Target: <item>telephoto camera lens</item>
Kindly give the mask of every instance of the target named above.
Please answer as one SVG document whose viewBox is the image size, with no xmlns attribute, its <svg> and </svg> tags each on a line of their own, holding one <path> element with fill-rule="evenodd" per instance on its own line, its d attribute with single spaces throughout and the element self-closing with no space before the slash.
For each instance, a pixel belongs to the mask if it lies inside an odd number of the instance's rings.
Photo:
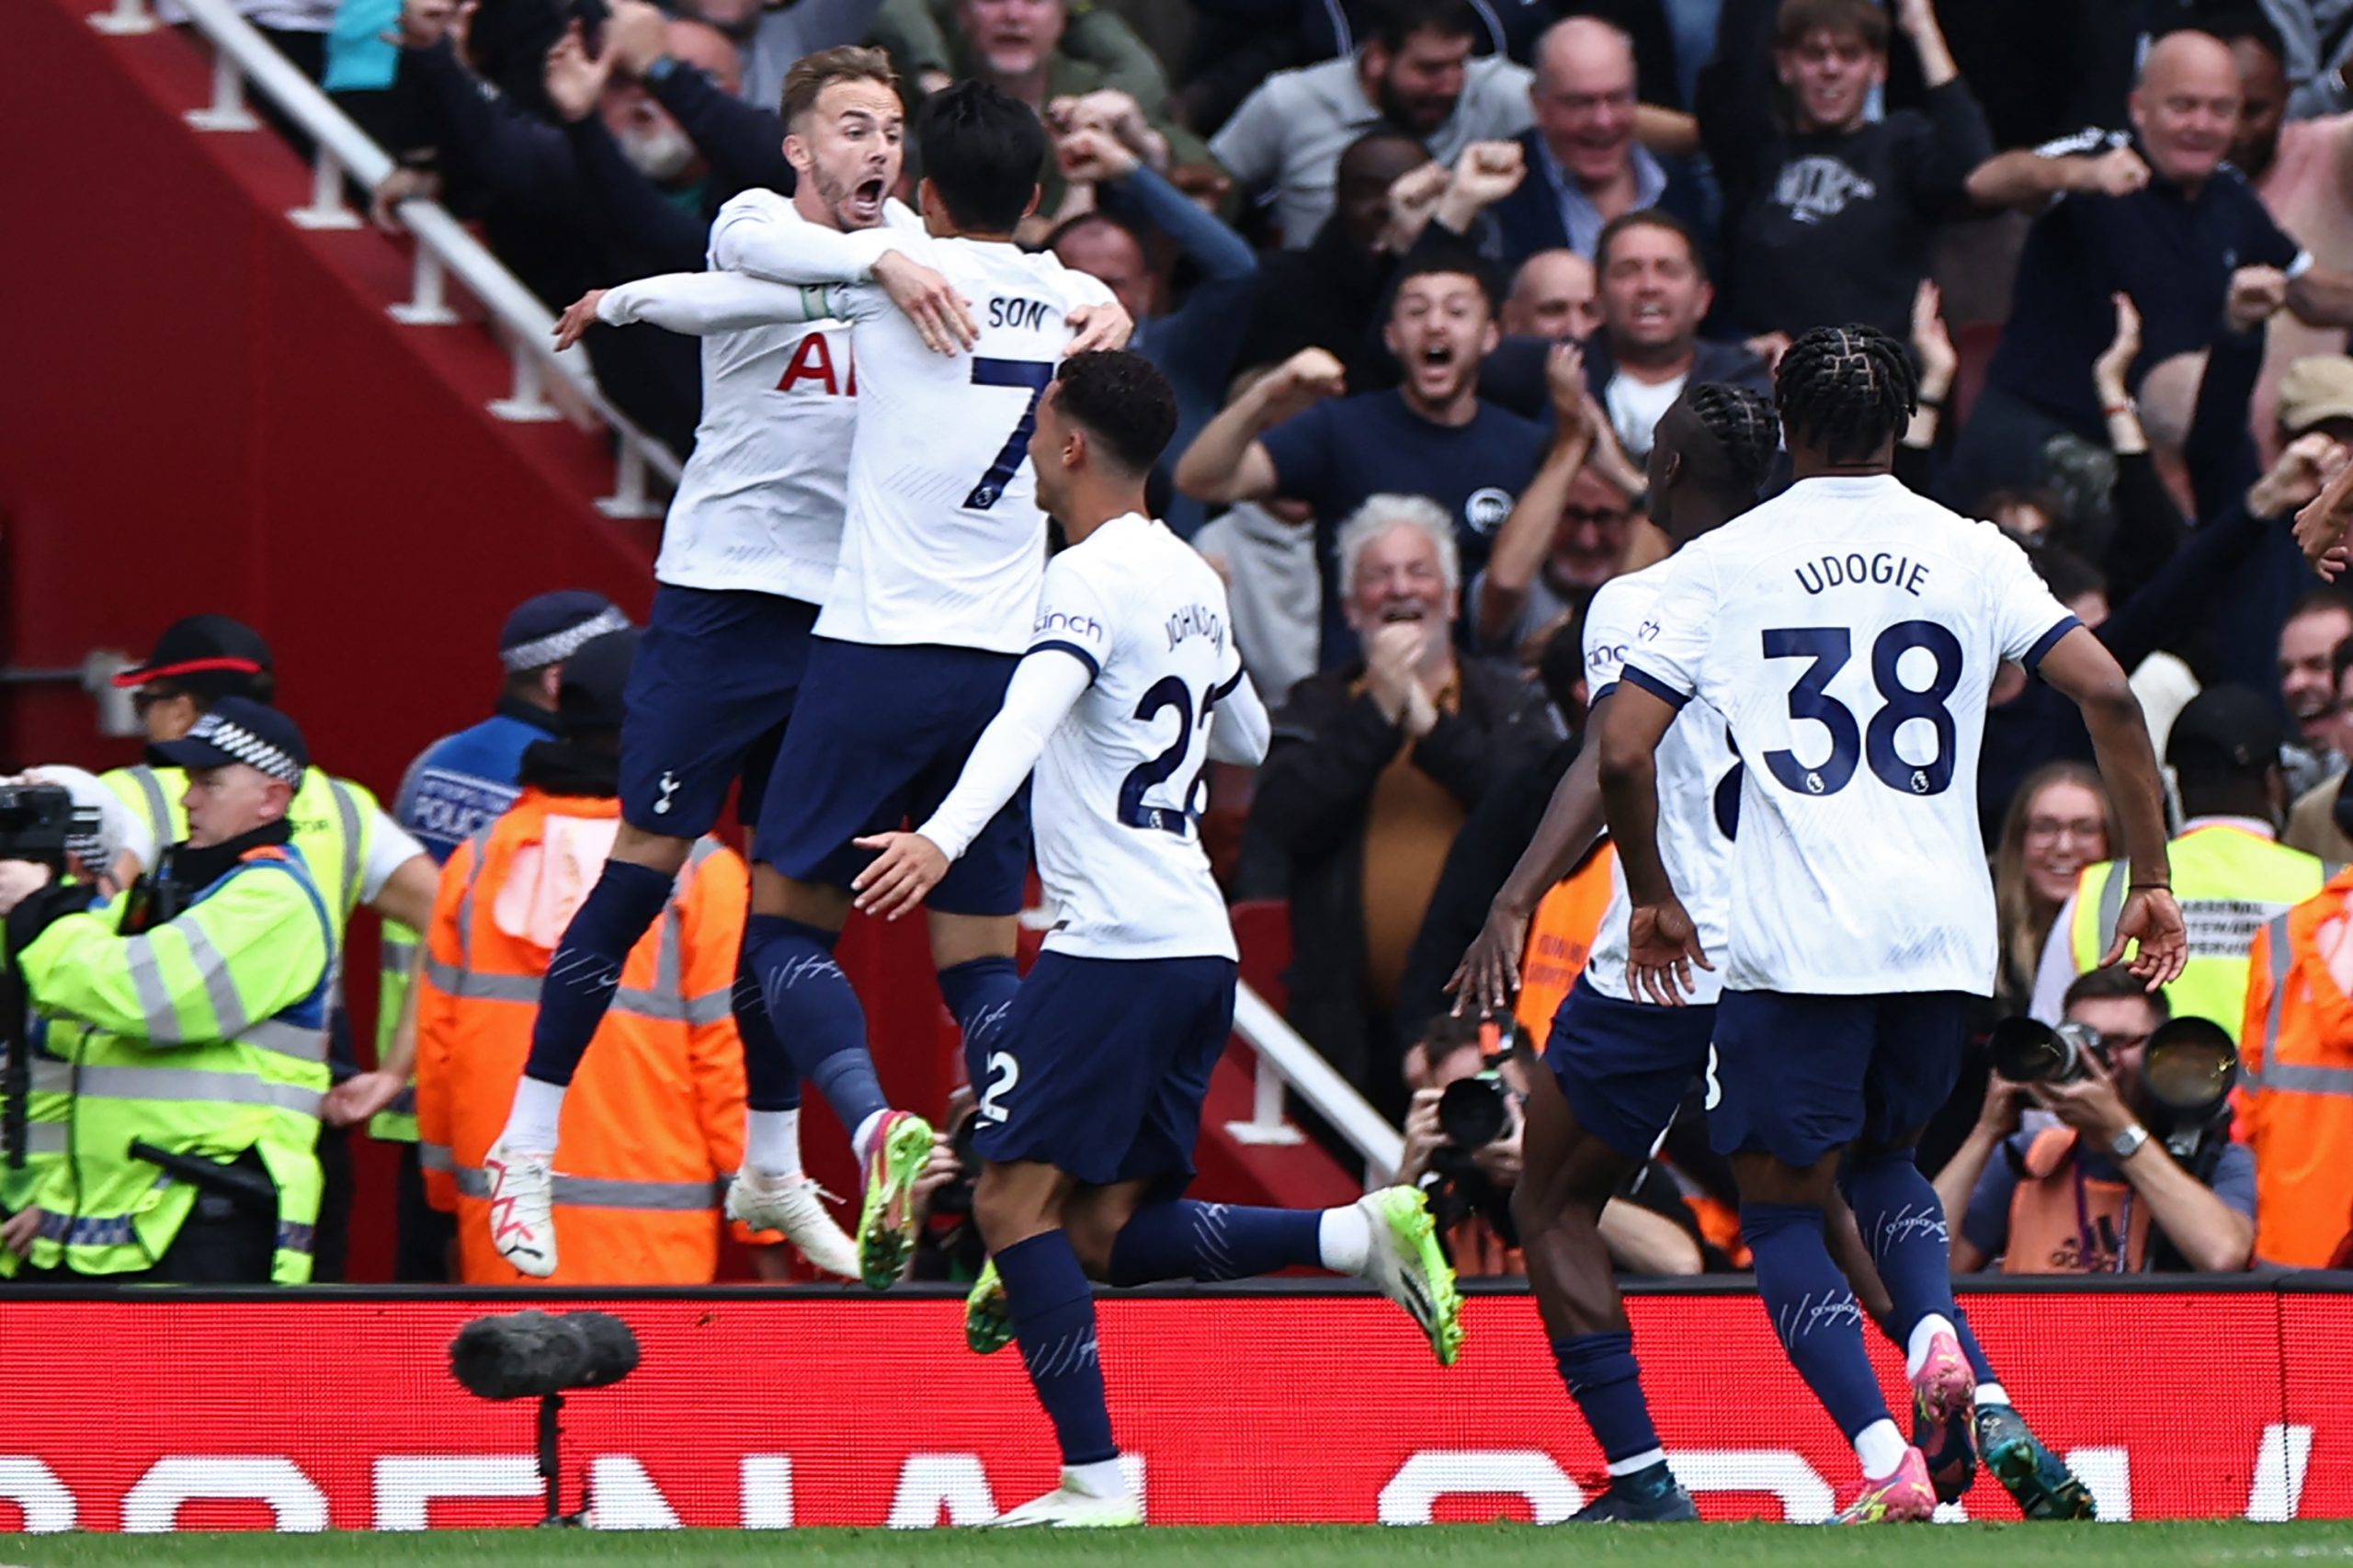
<svg viewBox="0 0 2353 1568">
<path fill-rule="evenodd" d="M 2075 1081 L 2085 1076 L 2084 1056 L 2101 1048 L 2100 1035 L 2087 1026 L 2069 1021 L 2053 1028 L 2029 1017 L 2018 1017 L 2002 1020 L 1993 1028 L 1988 1045 L 1996 1073 L 2015 1083 L 2063 1083 Z"/>
<path fill-rule="evenodd" d="M 1509 1123 L 1505 1087 L 1492 1071 L 1451 1083 L 1443 1089 L 1438 1107 L 1438 1124 L 1451 1144 L 1465 1151 L 1482 1148 L 1502 1137 Z"/>
<path fill-rule="evenodd" d="M 2237 1083 L 2240 1069 L 2235 1047 L 2228 1032 L 2209 1019 L 2186 1016 L 2167 1022 L 2153 1033 L 2143 1056 L 2142 1077 L 2150 1100 L 2179 1122 L 2201 1122 L 2219 1109 Z"/>
</svg>

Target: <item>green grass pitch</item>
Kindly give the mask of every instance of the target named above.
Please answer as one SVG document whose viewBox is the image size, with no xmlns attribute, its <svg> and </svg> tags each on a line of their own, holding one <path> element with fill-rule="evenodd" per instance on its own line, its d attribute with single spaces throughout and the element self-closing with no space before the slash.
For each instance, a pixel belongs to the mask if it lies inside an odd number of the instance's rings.
<svg viewBox="0 0 2353 1568">
<path fill-rule="evenodd" d="M 2232 1521 L 2058 1526 L 1887 1527 L 1846 1530 L 1770 1525 L 1551 1528 L 1509 1525 L 1418 1528 L 1336 1527 L 1151 1529 L 1118 1532 L 802 1530 L 772 1534 L 695 1530 L 637 1534 L 521 1530 L 291 1536 L 254 1534 L 0 1537 L 0 1566 L 17 1568 L 269 1568 L 273 1565 L 432 1565 L 436 1568 L 733 1568 L 752 1564 L 820 1568 L 1022 1568 L 1038 1563 L 1089 1564 L 1093 1568 L 1348 1568 L 1358 1564 L 1472 1564 L 1478 1568 L 1633 1568 L 1706 1562 L 1712 1568 L 1833 1568 L 1845 1563 L 1928 1568 L 2232 1568 L 2235 1565 L 2353 1563 L 2353 1521 L 2258 1525 Z"/>
</svg>

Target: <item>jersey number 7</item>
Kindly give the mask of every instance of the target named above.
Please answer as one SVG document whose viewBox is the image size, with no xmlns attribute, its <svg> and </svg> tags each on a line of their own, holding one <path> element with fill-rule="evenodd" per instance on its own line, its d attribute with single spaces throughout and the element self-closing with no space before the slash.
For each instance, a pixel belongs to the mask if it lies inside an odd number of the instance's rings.
<svg viewBox="0 0 2353 1568">
<path fill-rule="evenodd" d="M 1026 457 L 1028 446 L 1034 430 L 1039 402 L 1055 374 L 1056 366 L 1051 362 L 977 358 L 972 361 L 971 384 L 1005 387 L 1029 387 L 1031 392 L 1017 424 L 992 463 L 962 502 L 963 509 L 986 510 L 993 508 Z"/>
</svg>

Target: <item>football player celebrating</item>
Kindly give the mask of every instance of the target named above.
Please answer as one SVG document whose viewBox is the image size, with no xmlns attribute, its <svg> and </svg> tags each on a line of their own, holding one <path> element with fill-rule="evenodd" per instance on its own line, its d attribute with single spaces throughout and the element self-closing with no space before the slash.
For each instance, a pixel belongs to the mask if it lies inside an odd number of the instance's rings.
<svg viewBox="0 0 2353 1568">
<path fill-rule="evenodd" d="M 1029 447 L 1039 497 L 1072 541 L 1048 566 L 1029 652 L 953 790 L 918 829 L 860 840 L 881 854 L 858 880 L 859 907 L 894 918 L 936 887 L 1032 771 L 1038 866 L 1057 920 L 999 1031 L 967 1055 L 981 1119 L 974 1146 L 983 1162 L 973 1209 L 994 1261 L 972 1293 L 967 1338 L 984 1352 L 1004 1343 L 1006 1321 L 1062 1447 L 1063 1485 L 1005 1516 L 1003 1525 L 1140 1524 L 1141 1507 L 1119 1469 L 1099 1364 L 1090 1278 L 1130 1286 L 1175 1278 L 1231 1279 L 1295 1267 L 1323 1267 L 1370 1279 L 1414 1314 L 1443 1363 L 1460 1347 L 1459 1299 L 1420 1191 L 1392 1187 L 1333 1210 L 1286 1210 L 1185 1201 L 1203 1098 L 1232 1028 L 1237 955 L 1227 912 L 1197 834 L 1195 801 L 1205 760 L 1262 761 L 1271 726 L 1235 650 L 1222 584 L 1203 559 L 1145 512 L 1144 483 L 1176 426 L 1175 397 L 1164 377 L 1140 356 L 1094 352 L 1066 360 L 1040 403 Z"/>
</svg>

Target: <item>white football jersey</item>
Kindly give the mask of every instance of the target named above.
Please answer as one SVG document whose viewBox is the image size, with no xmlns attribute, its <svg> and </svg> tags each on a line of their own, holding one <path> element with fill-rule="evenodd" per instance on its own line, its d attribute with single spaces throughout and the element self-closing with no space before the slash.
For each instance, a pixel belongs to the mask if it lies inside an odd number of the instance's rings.
<svg viewBox="0 0 2353 1568">
<path fill-rule="evenodd" d="M 1677 715 L 1657 749 L 1658 843 L 1667 873 L 1696 926 L 1702 949 L 1717 970 L 1692 969 L 1694 990 L 1686 996 L 1693 1005 L 1712 1005 L 1722 994 L 1730 898 L 1729 858 L 1740 783 L 1726 722 L 1703 699 L 1694 699 Z M 1665 589 L 1668 562 L 1605 583 L 1588 605 L 1583 632 L 1586 684 L 1597 701 L 1619 682 L 1628 650 Z M 1600 921 L 1585 973 L 1588 984 L 1602 994 L 1621 1000 L 1636 1000 L 1628 983 L 1631 905 L 1621 866 L 1613 863 L 1611 896 Z"/>
<path fill-rule="evenodd" d="M 1060 650 L 1089 665 L 1094 680 L 1049 738 L 1034 772 L 1030 809 L 1037 866 L 1055 921 L 1042 946 L 1072 956 L 1126 960 L 1237 955 L 1230 920 L 1196 828 L 1212 704 L 1243 678 L 1222 583 L 1203 559 L 1163 524 L 1131 514 L 1106 524 L 1048 564 L 1029 649 Z"/>
<path fill-rule="evenodd" d="M 1674 700 L 1697 695 L 1727 719 L 1745 768 L 1733 867 L 1726 988 L 1822 995 L 1950 991 L 1990 995 L 1997 960 L 1994 895 L 1978 825 L 1976 782 L 1988 690 L 2004 660 L 2033 665 L 2075 622 L 2034 574 L 2023 551 L 1991 526 L 1963 518 L 1882 475 L 1808 479 L 1684 549 L 1667 563 L 1667 590 L 1635 635 L 1623 676 Z"/>
<path fill-rule="evenodd" d="M 857 388 L 850 329 L 845 321 L 760 325 L 706 335 L 701 342 L 702 414 L 671 506 L 656 565 L 658 582 L 699 589 L 750 589 L 822 605 L 831 586 L 839 554 Z M 740 267 L 738 236 L 759 225 L 813 228 L 785 196 L 756 187 L 722 205 L 712 227 L 706 265 L 715 272 Z M 920 220 L 895 201 L 886 209 L 886 227 L 920 229 Z"/>
<path fill-rule="evenodd" d="M 894 236 L 894 247 L 942 274 L 969 301 L 981 333 L 973 349 L 947 357 L 926 347 L 914 326 L 877 285 L 842 290 L 843 308 L 856 324 L 860 412 L 849 457 L 847 513 L 836 575 L 815 630 L 822 636 L 870 644 L 940 644 L 1016 653 L 1024 651 L 1045 564 L 1045 520 L 1037 506 L 1028 452 L 1038 401 L 1068 347 L 1068 311 L 1113 300 L 1107 286 L 1045 254 L 1029 255 L 1013 244 L 954 238 Z"/>
</svg>

